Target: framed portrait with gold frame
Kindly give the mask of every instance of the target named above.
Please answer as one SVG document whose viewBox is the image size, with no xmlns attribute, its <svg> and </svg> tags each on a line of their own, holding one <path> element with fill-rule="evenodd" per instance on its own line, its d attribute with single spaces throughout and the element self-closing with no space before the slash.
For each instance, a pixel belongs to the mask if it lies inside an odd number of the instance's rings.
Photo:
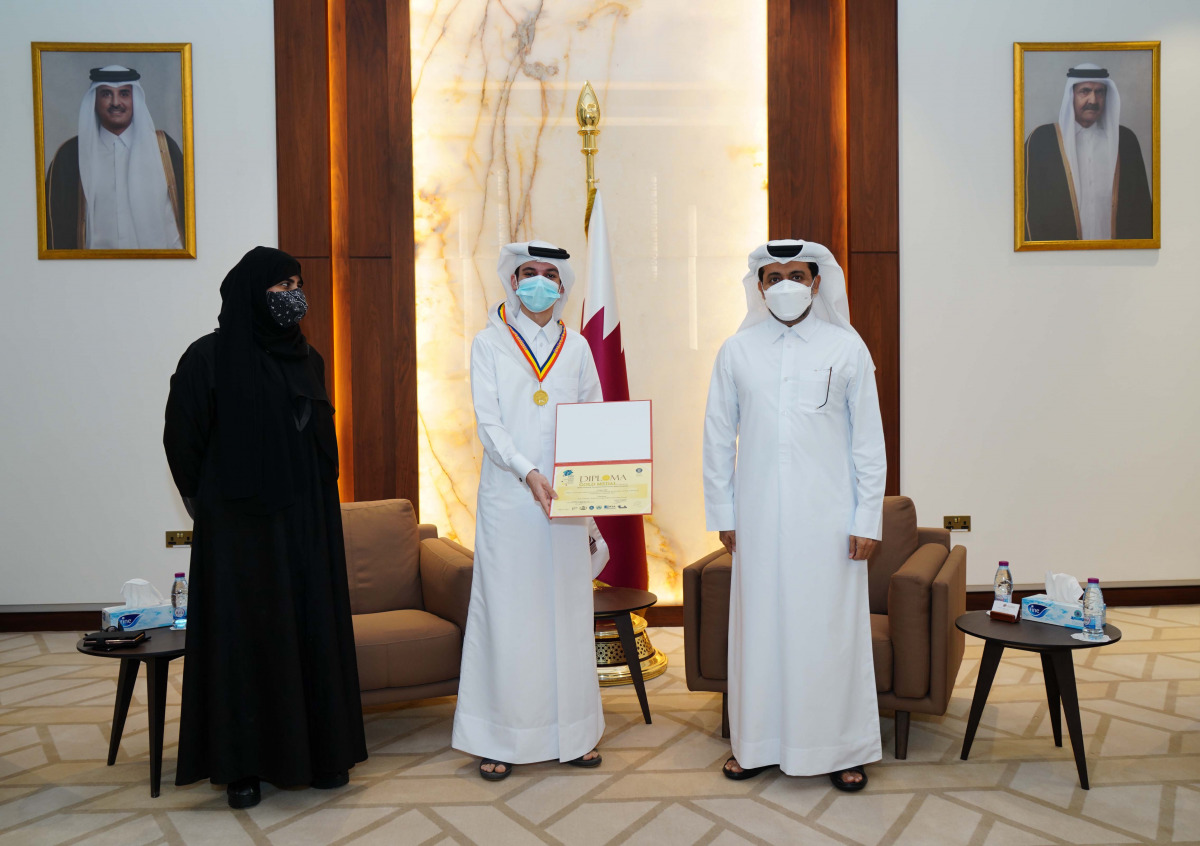
<svg viewBox="0 0 1200 846">
<path fill-rule="evenodd" d="M 191 45 L 187 43 L 36 43 L 31 44 L 33 77 L 38 249 L 38 259 L 196 258 L 192 105 Z"/>
<path fill-rule="evenodd" d="M 1015 251 L 1160 248 L 1160 42 L 1015 42 L 1014 46 L 1014 101 Z"/>
</svg>

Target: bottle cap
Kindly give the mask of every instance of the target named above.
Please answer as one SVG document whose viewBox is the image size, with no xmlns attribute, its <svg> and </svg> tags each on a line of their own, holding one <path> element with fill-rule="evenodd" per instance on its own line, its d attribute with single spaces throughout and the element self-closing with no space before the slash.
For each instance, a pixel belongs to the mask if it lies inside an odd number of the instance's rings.
<svg viewBox="0 0 1200 846">
<path fill-rule="evenodd" d="M 1009 562 L 1007 561 L 1000 561 L 998 566 L 1007 568 L 1009 566 Z"/>
<path fill-rule="evenodd" d="M 175 578 L 183 578 L 185 577 L 185 573 L 181 572 L 177 572 L 176 574 L 175 572 Z"/>
<path fill-rule="evenodd" d="M 1091 584 L 1098 584 L 1100 579 L 1093 577 L 1092 578 L 1088 578 L 1088 583 Z"/>
</svg>

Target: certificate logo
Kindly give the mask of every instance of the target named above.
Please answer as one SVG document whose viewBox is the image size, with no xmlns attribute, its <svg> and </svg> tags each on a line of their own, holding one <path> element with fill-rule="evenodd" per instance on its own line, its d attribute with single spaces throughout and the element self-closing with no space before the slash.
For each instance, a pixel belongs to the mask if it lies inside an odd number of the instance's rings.
<svg viewBox="0 0 1200 846">
<path fill-rule="evenodd" d="M 639 467 L 634 471 L 638 474 L 639 474 L 643 473 L 644 469 L 645 468 Z"/>
</svg>

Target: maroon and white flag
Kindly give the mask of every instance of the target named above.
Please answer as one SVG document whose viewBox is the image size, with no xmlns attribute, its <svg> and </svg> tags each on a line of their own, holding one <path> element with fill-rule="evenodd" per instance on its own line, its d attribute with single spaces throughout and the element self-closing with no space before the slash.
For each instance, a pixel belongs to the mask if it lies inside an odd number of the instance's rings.
<svg viewBox="0 0 1200 846">
<path fill-rule="evenodd" d="M 613 275 L 608 235 L 601 196 L 597 190 L 590 220 L 587 253 L 587 289 L 583 307 L 581 333 L 588 342 L 596 365 L 605 401 L 629 401 L 629 389 Z M 643 520 L 642 516 L 599 516 L 594 519 L 609 548 L 611 559 L 598 578 L 611 585 L 646 590 L 648 575 Z"/>
</svg>

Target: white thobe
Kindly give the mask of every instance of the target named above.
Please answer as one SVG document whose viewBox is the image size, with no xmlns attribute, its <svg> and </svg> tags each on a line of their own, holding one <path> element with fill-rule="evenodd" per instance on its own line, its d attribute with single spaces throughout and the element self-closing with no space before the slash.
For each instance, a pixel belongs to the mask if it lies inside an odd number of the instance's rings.
<svg viewBox="0 0 1200 846">
<path fill-rule="evenodd" d="M 535 467 L 552 479 L 556 404 L 602 401 L 602 393 L 591 351 L 582 336 L 569 329 L 560 358 L 541 385 L 551 399 L 542 407 L 532 400 L 539 382 L 493 307 L 490 324 L 473 339 L 471 361 L 471 386 L 478 433 L 484 449 L 477 505 L 474 568 L 452 740 L 453 747 L 468 753 L 514 764 L 576 759 L 595 748 L 605 727 L 596 668 L 588 529 L 583 519 L 548 519 L 523 480 Z M 559 327 L 553 322 L 543 329 L 523 314 L 512 320 L 543 363 L 558 339 Z"/>
<path fill-rule="evenodd" d="M 1113 216 L 1112 199 L 1114 183 L 1115 162 L 1109 162 L 1107 137 L 1097 122 L 1090 127 L 1084 128 L 1077 123 L 1075 140 L 1078 174 L 1078 201 L 1082 240 L 1106 240 L 1112 238 L 1112 222 Z"/>
<path fill-rule="evenodd" d="M 712 531 L 736 530 L 730 602 L 728 670 L 728 705 L 733 753 L 743 768 L 778 764 L 787 775 L 811 775 L 838 771 L 880 759 L 881 747 L 871 643 L 866 562 L 849 560 L 849 536 L 880 539 L 886 468 L 883 434 L 872 361 L 858 336 L 810 315 L 791 329 L 772 317 L 737 333 L 722 345 L 714 366 L 706 412 L 704 438 L 704 478 L 707 528 Z"/>
<path fill-rule="evenodd" d="M 161 219 L 161 229 L 155 224 L 153 233 L 144 233 L 139 239 L 133 212 L 129 171 L 132 135 L 131 129 L 116 135 L 101 127 L 98 159 L 95 163 L 96 177 L 87 201 L 90 205 L 86 235 L 86 249 L 178 249 L 182 246 L 175 220 L 174 210 L 168 195 L 139 198 L 139 202 L 159 207 L 158 212 L 148 218 L 158 224 Z M 151 153 L 157 162 L 161 162 L 161 155 L 156 146 Z"/>
</svg>

